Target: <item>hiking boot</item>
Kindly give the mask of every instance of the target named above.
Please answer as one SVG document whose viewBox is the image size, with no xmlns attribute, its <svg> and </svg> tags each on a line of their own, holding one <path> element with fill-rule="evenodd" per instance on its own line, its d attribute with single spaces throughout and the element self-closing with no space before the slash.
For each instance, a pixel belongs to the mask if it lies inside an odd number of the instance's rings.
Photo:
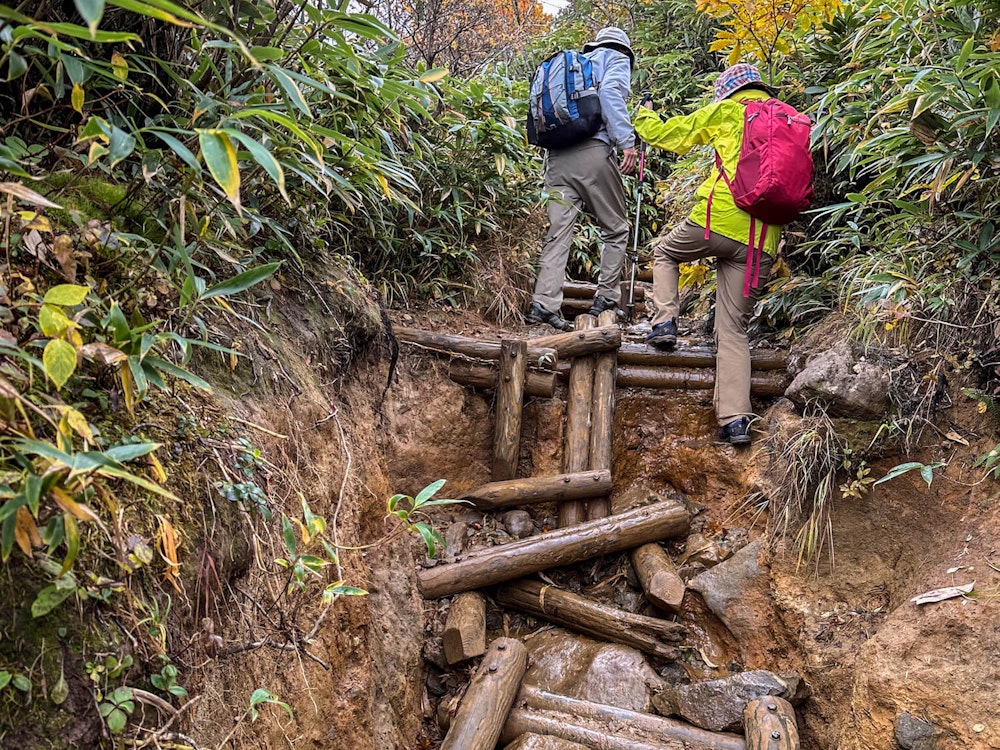
<svg viewBox="0 0 1000 750">
<path fill-rule="evenodd" d="M 619 307 L 617 303 L 602 296 L 597 296 L 594 300 L 591 306 L 587 312 L 587 314 L 597 317 L 601 313 L 610 310 L 614 311 L 616 316 L 621 319 L 625 319 L 625 313 Z"/>
<path fill-rule="evenodd" d="M 671 349 L 676 345 L 677 337 L 677 328 L 676 319 L 671 319 L 653 327 L 646 339 L 646 343 L 655 347 L 663 349 Z"/>
<path fill-rule="evenodd" d="M 525 316 L 525 321 L 527 325 L 547 324 L 561 331 L 568 331 L 573 330 L 573 324 L 561 317 L 558 313 L 554 313 L 546 310 L 537 302 L 533 302 L 528 312 Z"/>
<path fill-rule="evenodd" d="M 751 421 L 749 418 L 744 416 L 737 419 L 721 428 L 720 440 L 735 445 L 748 445 L 751 441 L 750 427 Z"/>
</svg>

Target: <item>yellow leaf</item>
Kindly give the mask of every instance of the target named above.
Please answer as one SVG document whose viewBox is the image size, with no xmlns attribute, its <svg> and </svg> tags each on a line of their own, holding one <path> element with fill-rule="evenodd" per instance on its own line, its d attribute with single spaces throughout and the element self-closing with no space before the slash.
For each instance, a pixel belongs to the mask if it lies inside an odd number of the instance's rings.
<svg viewBox="0 0 1000 750">
<path fill-rule="evenodd" d="M 98 521 L 97 515 L 87 506 L 77 503 L 66 491 L 59 487 L 54 487 L 49 491 L 53 499 L 62 510 L 77 519 L 83 521 Z"/>
<path fill-rule="evenodd" d="M 15 523 L 14 536 L 15 540 L 19 547 L 26 556 L 32 557 L 32 545 L 37 546 L 41 546 L 42 542 L 35 522 L 27 508 L 23 506 L 17 509 Z"/>
<path fill-rule="evenodd" d="M 71 95 L 71 100 L 72 108 L 77 112 L 82 114 L 83 105 L 85 100 L 84 89 L 79 83 L 74 83 Z"/>
<path fill-rule="evenodd" d="M 37 215 L 27 223 L 24 228 L 27 230 L 36 230 L 42 232 L 52 233 L 52 228 L 49 220 L 46 216 Z"/>
<path fill-rule="evenodd" d="M 425 72 L 419 78 L 419 80 L 424 83 L 433 83 L 442 79 L 448 75 L 448 70 L 445 68 L 436 68 Z"/>
<path fill-rule="evenodd" d="M 61 389 L 72 375 L 76 368 L 77 362 L 77 353 L 75 348 L 69 343 L 61 339 L 51 339 L 44 349 L 42 360 L 45 371 L 55 384 L 57 389 Z"/>
<path fill-rule="evenodd" d="M 224 131 L 211 129 L 197 129 L 203 158 L 212 176 L 234 206 L 240 211 L 240 183 L 241 179 L 239 170 L 236 150 L 229 136 Z"/>
<path fill-rule="evenodd" d="M 129 366 L 127 362 L 122 362 L 119 369 L 119 376 L 121 381 L 123 397 L 125 401 L 126 407 L 130 414 L 134 413 L 134 409 L 136 402 L 136 390 Z"/>
<path fill-rule="evenodd" d="M 109 153 L 109 148 L 95 140 L 92 142 L 88 152 L 88 166 L 93 164 L 95 162 L 102 156 Z"/>
<path fill-rule="evenodd" d="M 167 475 L 159 459 L 151 452 L 147 457 L 151 468 L 152 473 L 157 482 L 161 483 L 165 483 L 167 479 Z"/>
<path fill-rule="evenodd" d="M 48 337 L 53 338 L 61 337 L 69 328 L 70 322 L 61 307 L 47 304 L 43 304 L 39 311 L 39 325 L 43 334 Z"/>
<path fill-rule="evenodd" d="M 89 424 L 83 414 L 71 407 L 65 407 L 63 416 L 74 431 L 84 439 L 93 443 L 94 437 Z"/>
<path fill-rule="evenodd" d="M 180 593 L 179 579 L 178 542 L 176 533 L 171 523 L 164 516 L 158 515 L 156 517 L 160 524 L 157 541 L 161 556 L 168 565 L 164 574 L 164 580 L 169 580 L 176 590 Z"/>
<path fill-rule="evenodd" d="M 118 52 L 113 52 L 111 60 L 112 72 L 114 76 L 120 80 L 125 81 L 128 75 L 128 64 L 124 57 Z"/>
</svg>

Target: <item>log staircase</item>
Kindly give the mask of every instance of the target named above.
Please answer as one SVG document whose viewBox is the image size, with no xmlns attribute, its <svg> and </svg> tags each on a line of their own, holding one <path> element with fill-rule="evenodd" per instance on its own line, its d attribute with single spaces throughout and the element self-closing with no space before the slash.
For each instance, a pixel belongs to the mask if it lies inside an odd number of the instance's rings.
<svg viewBox="0 0 1000 750">
<path fill-rule="evenodd" d="M 714 352 L 708 348 L 681 346 L 673 352 L 660 352 L 641 343 L 624 341 L 612 310 L 598 317 L 577 314 L 572 332 L 521 340 L 489 341 L 400 327 L 394 329 L 397 340 L 450 356 L 449 377 L 457 383 L 496 390 L 492 482 L 465 492 L 460 498 L 487 512 L 543 502 L 558 503 L 558 529 L 467 554 L 454 561 L 418 571 L 418 586 L 425 599 L 452 597 L 444 632 L 445 657 L 451 665 L 482 655 L 482 660 L 449 725 L 441 750 L 494 750 L 498 742 L 509 748 L 534 747 L 528 739 L 537 735 L 560 738 L 560 746 L 606 750 L 797 750 L 800 744 L 792 705 L 771 695 L 750 701 L 744 710 L 744 736 L 708 731 L 675 720 L 557 695 L 521 683 L 528 663 L 526 646 L 515 638 L 498 638 L 486 645 L 485 590 L 499 606 L 565 627 L 598 640 L 624 644 L 660 658 L 677 659 L 685 628 L 671 620 L 634 614 L 561 589 L 529 575 L 626 550 L 649 603 L 667 615 L 678 612 L 686 587 L 659 541 L 687 534 L 690 518 L 684 506 L 672 500 L 614 514 L 610 505 L 615 387 L 656 388 L 711 388 L 714 384 Z M 552 397 L 560 380 L 567 384 L 563 473 L 554 476 L 516 477 L 524 396 Z M 787 385 L 784 354 L 770 351 L 754 353 L 752 391 L 764 396 L 782 393 Z M 565 313 L 590 304 L 594 286 L 567 284 Z"/>
</svg>

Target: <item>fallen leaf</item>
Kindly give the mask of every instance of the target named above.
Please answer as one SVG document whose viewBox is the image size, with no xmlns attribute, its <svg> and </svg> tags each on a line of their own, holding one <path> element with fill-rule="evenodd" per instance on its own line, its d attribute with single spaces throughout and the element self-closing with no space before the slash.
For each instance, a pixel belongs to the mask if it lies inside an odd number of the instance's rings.
<svg viewBox="0 0 1000 750">
<path fill-rule="evenodd" d="M 969 446 L 969 442 L 954 431 L 950 431 L 944 436 L 953 442 L 958 443 L 964 446 Z"/>
<path fill-rule="evenodd" d="M 918 605 L 938 602 L 944 600 L 969 594 L 974 588 L 975 582 L 960 586 L 945 587 L 929 591 L 915 597 L 910 600 Z"/>
</svg>

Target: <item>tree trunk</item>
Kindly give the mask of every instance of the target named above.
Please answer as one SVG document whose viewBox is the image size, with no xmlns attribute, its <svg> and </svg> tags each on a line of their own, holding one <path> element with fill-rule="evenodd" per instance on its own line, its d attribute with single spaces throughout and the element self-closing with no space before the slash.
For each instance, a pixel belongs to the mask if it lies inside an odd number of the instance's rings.
<svg viewBox="0 0 1000 750">
<path fill-rule="evenodd" d="M 500 508 L 544 502 L 586 499 L 606 495 L 611 492 L 612 482 L 610 470 L 603 470 L 518 479 L 486 484 L 461 494 L 457 499 L 471 501 L 477 509 L 486 511 Z"/>
<path fill-rule="evenodd" d="M 665 659 L 677 659 L 680 651 L 672 644 L 682 640 L 685 630 L 682 625 L 668 621 L 634 614 L 534 580 L 517 580 L 504 585 L 494 594 L 497 603 L 540 619 L 544 619 L 599 640 L 621 643 Z"/>
<path fill-rule="evenodd" d="M 452 665 L 483 654 L 486 650 L 485 633 L 485 598 L 477 592 L 464 592 L 455 596 L 448 610 L 443 637 L 444 654 L 448 664 Z"/>
<path fill-rule="evenodd" d="M 444 352 L 468 357 L 495 361 L 501 358 L 501 341 L 487 341 L 459 335 L 439 333 L 405 327 L 392 328 L 395 336 L 401 342 L 414 344 Z M 541 369 L 554 369 L 559 356 L 554 349 L 536 344 L 529 340 L 527 356 L 530 364 Z"/>
<path fill-rule="evenodd" d="M 449 365 L 449 378 L 457 383 L 483 389 L 497 388 L 499 373 L 497 368 L 486 364 L 478 364 L 468 360 L 460 359 L 453 359 Z M 529 396 L 544 397 L 551 398 L 555 392 L 557 377 L 555 372 L 544 372 L 537 370 L 529 369 L 525 378 L 524 393 Z"/>
<path fill-rule="evenodd" d="M 685 584 L 678 574 L 669 555 L 659 544 L 651 543 L 632 550 L 631 559 L 647 599 L 653 605 L 666 612 L 679 613 L 685 590 Z"/>
<path fill-rule="evenodd" d="M 417 572 L 418 585 L 424 598 L 432 599 L 499 583 L 528 575 L 553 567 L 568 565 L 598 556 L 632 548 L 650 542 L 687 534 L 690 516 L 683 506 L 674 501 L 665 501 L 567 528 L 547 532 L 525 539 L 474 552 L 454 563 L 443 563 Z"/>
<path fill-rule="evenodd" d="M 594 354 L 618 348 L 621 343 L 621 329 L 616 325 L 596 328 L 584 331 L 576 331 L 535 338 L 528 340 L 529 346 L 545 349 L 554 349 L 560 358 L 569 359 L 579 356 Z"/>
<path fill-rule="evenodd" d="M 744 711 L 744 726 L 747 750 L 799 750 L 800 742 L 793 707 L 786 701 L 775 696 L 768 696 L 750 701 Z"/>
<path fill-rule="evenodd" d="M 523 394 L 527 363 L 527 344 L 523 341 L 505 340 L 502 344 L 502 352 L 499 367 L 499 378 L 495 408 L 495 428 L 492 470 L 492 480 L 499 481 L 513 479 L 517 473 L 523 402 Z"/>
<path fill-rule="evenodd" d="M 618 353 L 618 360 L 620 364 L 654 367 L 671 367 L 712 368 L 716 366 L 716 351 L 709 347 L 682 347 L 669 351 L 661 350 L 644 343 L 634 342 L 623 342 Z M 767 350 L 762 349 L 751 351 L 751 366 L 753 370 L 787 370 L 787 352 L 776 350 Z"/>
<path fill-rule="evenodd" d="M 508 638 L 500 638 L 492 642 L 465 695 L 439 750 L 494 750 L 518 690 L 527 665 L 527 649 L 519 640 Z"/>
<path fill-rule="evenodd" d="M 554 694 L 525 684 L 516 698 L 517 707 L 511 713 L 502 735 L 502 739 L 526 732 L 549 734 L 585 744 L 589 747 L 628 750 L 636 750 L 650 748 L 676 750 L 745 750 L 744 740 L 735 734 L 712 732 L 675 720 Z M 567 733 L 551 730 L 561 723 L 590 731 L 597 729 L 597 734 L 589 735 L 575 731 Z M 624 731 L 618 735 L 608 727 L 621 727 Z M 606 744 L 590 744 L 594 740 L 604 737 Z M 536 722 L 537 718 L 554 719 L 554 722 Z M 631 741 L 646 743 L 635 745 L 623 744 Z"/>
<path fill-rule="evenodd" d="M 594 373 L 593 395 L 589 453 L 589 466 L 591 470 L 611 469 L 613 440 L 616 370 L 617 352 L 613 350 L 597 355 Z M 591 520 L 610 515 L 610 495 L 590 501 L 587 506 L 587 517 Z M 598 325 L 616 325 L 616 313 L 610 310 L 601 313 L 598 319 Z"/>
</svg>

